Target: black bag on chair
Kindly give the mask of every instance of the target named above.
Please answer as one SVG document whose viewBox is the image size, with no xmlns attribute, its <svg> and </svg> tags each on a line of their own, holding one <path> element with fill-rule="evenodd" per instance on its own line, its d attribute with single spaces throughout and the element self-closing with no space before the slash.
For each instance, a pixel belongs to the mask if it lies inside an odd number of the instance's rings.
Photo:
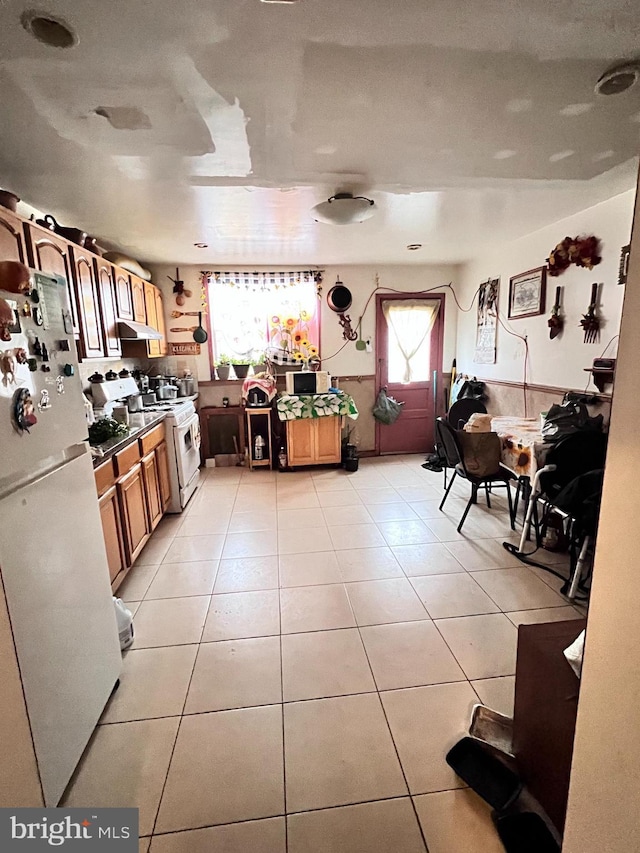
<svg viewBox="0 0 640 853">
<path fill-rule="evenodd" d="M 562 404 L 556 404 L 552 405 L 546 416 L 541 432 L 545 442 L 556 442 L 574 433 L 583 431 L 602 432 L 603 420 L 602 414 L 591 418 L 584 402 L 570 398 L 564 400 Z"/>
</svg>

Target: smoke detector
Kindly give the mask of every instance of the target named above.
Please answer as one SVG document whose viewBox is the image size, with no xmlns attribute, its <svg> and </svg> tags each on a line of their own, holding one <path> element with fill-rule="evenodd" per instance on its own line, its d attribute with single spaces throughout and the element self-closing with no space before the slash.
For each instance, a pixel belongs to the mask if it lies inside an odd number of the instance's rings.
<svg viewBox="0 0 640 853">
<path fill-rule="evenodd" d="M 374 215 L 375 209 L 375 204 L 373 200 L 360 196 L 354 197 L 352 193 L 336 193 L 326 201 L 312 207 L 312 215 L 315 221 L 327 224 L 346 225 L 360 223 Z"/>
<path fill-rule="evenodd" d="M 640 76 L 640 61 L 631 61 L 633 62 L 624 63 L 614 67 L 605 72 L 598 80 L 595 87 L 595 93 L 602 95 L 612 95 L 619 94 L 626 91 L 636 84 Z"/>
</svg>

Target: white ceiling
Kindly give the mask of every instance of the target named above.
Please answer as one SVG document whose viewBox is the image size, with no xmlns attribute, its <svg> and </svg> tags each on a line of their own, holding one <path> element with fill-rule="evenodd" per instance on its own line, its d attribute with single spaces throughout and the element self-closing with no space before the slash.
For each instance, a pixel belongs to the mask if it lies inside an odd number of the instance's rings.
<svg viewBox="0 0 640 853">
<path fill-rule="evenodd" d="M 614 62 L 640 55 L 640 4 L 635 0 L 422 0 L 301 0 L 296 6 L 268 5 L 255 0 L 135 0 L 44 0 L 41 4 L 74 25 L 79 45 L 65 52 L 39 44 L 20 27 L 20 15 L 30 2 L 5 0 L 0 5 L 0 182 L 40 209 L 54 213 L 63 224 L 79 226 L 146 261 L 209 264 L 461 262 L 492 240 L 513 239 L 634 186 L 640 137 L 640 87 L 610 98 L 594 95 L 595 80 Z M 338 228 L 312 222 L 308 209 L 343 188 L 369 194 L 379 207 L 376 217 L 361 225 Z M 409 254 L 405 246 L 417 241 L 425 248 Z M 209 249 L 193 248 L 201 240 Z"/>
</svg>

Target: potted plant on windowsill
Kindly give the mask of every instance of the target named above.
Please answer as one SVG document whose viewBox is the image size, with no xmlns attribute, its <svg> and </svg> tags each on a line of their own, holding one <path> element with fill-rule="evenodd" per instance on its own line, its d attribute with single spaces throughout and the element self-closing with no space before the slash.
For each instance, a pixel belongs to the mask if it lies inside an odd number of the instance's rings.
<svg viewBox="0 0 640 853">
<path fill-rule="evenodd" d="M 252 364 L 253 370 L 254 375 L 261 373 L 267 372 L 267 366 L 264 353 L 261 353 L 258 359 L 251 359 L 250 363 Z"/>
<path fill-rule="evenodd" d="M 229 379 L 230 369 L 231 368 L 230 359 L 227 355 L 221 354 L 218 359 L 216 366 L 217 374 L 219 379 L 225 381 Z"/>
<path fill-rule="evenodd" d="M 235 374 L 238 379 L 244 379 L 247 377 L 249 369 L 251 365 L 251 361 L 247 358 L 246 360 L 242 361 L 233 361 L 232 364 Z"/>
</svg>

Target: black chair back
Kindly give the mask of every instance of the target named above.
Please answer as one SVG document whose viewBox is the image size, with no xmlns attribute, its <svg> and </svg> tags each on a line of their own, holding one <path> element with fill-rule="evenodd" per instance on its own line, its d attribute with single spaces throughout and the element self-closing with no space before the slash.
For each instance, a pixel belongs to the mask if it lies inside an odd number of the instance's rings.
<svg viewBox="0 0 640 853">
<path fill-rule="evenodd" d="M 607 434 L 599 432 L 582 431 L 570 435 L 554 444 L 546 455 L 545 464 L 556 465 L 556 471 L 540 475 L 540 485 L 543 492 L 551 501 L 558 494 L 573 480 L 591 471 L 604 469 L 607 446 Z"/>
<path fill-rule="evenodd" d="M 448 423 L 455 429 L 459 429 L 463 427 L 474 413 L 480 413 L 487 414 L 486 406 L 479 400 L 471 398 L 462 398 L 453 403 L 449 410 L 447 417 Z"/>
<path fill-rule="evenodd" d="M 438 441 L 442 447 L 449 467 L 455 468 L 457 465 L 462 463 L 462 452 L 455 432 L 448 421 L 440 417 L 436 419 L 436 429 Z"/>
</svg>

